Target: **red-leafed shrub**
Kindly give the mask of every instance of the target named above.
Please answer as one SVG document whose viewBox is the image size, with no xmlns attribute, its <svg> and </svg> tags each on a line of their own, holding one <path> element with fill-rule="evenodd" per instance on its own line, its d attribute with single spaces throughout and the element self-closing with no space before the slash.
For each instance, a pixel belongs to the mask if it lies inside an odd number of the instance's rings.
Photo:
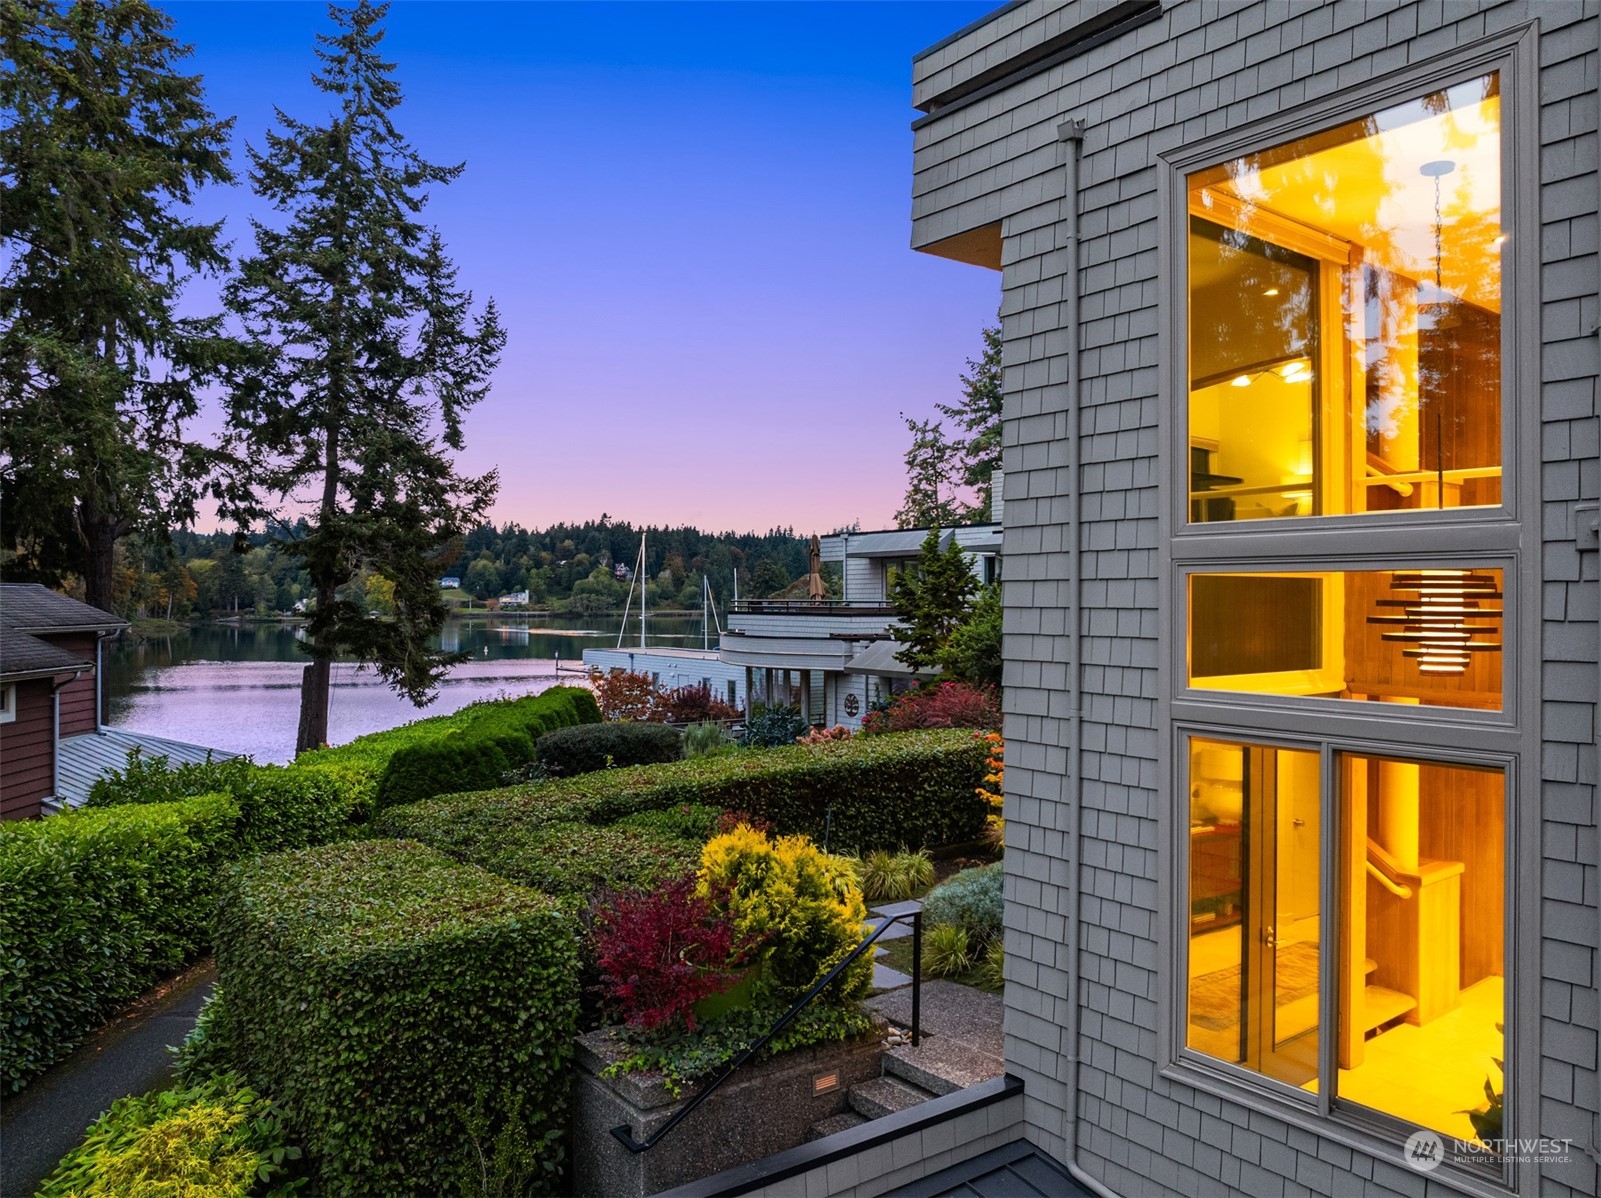
<svg viewBox="0 0 1601 1198">
<path fill-rule="evenodd" d="M 707 684 L 696 684 L 662 692 L 658 695 L 650 718 L 677 724 L 729 721 L 740 718 L 740 711 L 714 695 Z"/>
<path fill-rule="evenodd" d="M 996 692 L 992 689 L 955 681 L 943 681 L 923 686 L 898 696 L 887 709 L 870 713 L 863 721 L 864 733 L 900 732 L 926 728 L 958 728 L 995 729 L 1000 726 L 1001 718 Z"/>
<path fill-rule="evenodd" d="M 747 826 L 763 834 L 771 834 L 775 828 L 771 821 L 743 810 L 730 810 L 722 813 L 715 823 L 714 834 L 718 836 L 726 834 L 741 826 Z"/>
<path fill-rule="evenodd" d="M 595 669 L 590 671 L 589 680 L 602 716 L 607 721 L 630 720 L 640 721 L 649 719 L 659 688 L 649 674 L 614 669 L 607 671 Z"/>
<path fill-rule="evenodd" d="M 652 892 L 619 895 L 597 905 L 594 941 L 603 994 L 613 1002 L 628 1025 L 648 1031 L 679 1020 L 691 1031 L 695 1030 L 694 1004 L 730 988 L 738 978 L 731 968 L 740 964 L 745 947 L 737 942 L 724 894 L 697 895 L 694 875 L 660 885 Z"/>
</svg>

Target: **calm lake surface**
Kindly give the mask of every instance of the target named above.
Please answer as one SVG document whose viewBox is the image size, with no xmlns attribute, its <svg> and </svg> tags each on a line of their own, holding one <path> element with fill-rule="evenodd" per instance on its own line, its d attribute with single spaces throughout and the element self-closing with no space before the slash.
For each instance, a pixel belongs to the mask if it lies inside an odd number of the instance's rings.
<svg viewBox="0 0 1601 1198">
<path fill-rule="evenodd" d="M 285 763 L 292 758 L 298 717 L 301 671 L 309 659 L 298 647 L 299 628 L 292 624 L 266 623 L 240 625 L 205 625 L 174 637 L 119 641 L 106 650 L 109 725 L 248 755 L 261 763 Z M 444 649 L 469 653 L 471 659 L 453 669 L 427 708 L 418 709 L 388 688 L 372 670 L 347 661 L 335 663 L 329 722 L 330 743 L 336 744 L 427 716 L 447 714 L 473 702 L 502 695 L 527 695 L 575 678 L 569 671 L 579 666 L 583 649 L 616 646 L 621 620 L 619 616 L 503 618 L 490 615 L 448 621 L 440 641 Z M 648 643 L 662 646 L 701 647 L 703 634 L 700 617 L 650 616 Z M 638 644 L 638 617 L 630 621 L 628 644 Z"/>
</svg>

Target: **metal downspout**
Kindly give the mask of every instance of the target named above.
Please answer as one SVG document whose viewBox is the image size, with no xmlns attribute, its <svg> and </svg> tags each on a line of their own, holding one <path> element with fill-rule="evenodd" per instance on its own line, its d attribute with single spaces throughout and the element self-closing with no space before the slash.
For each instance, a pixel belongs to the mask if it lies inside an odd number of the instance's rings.
<svg viewBox="0 0 1601 1198">
<path fill-rule="evenodd" d="M 1071 118 L 1058 124 L 1058 138 L 1064 148 L 1064 183 L 1061 224 L 1063 235 L 1067 281 L 1064 291 L 1064 324 L 1068 330 L 1067 353 L 1069 400 L 1068 419 L 1071 448 L 1067 464 L 1068 600 L 1071 605 L 1067 765 L 1069 804 L 1065 852 L 1072 874 L 1071 909 L 1068 916 L 1069 943 L 1066 1021 L 1060 1080 L 1064 1087 L 1063 1131 L 1065 1167 L 1076 1180 L 1102 1198 L 1118 1198 L 1114 1193 L 1078 1165 L 1077 1124 L 1078 1120 L 1082 863 L 1080 849 L 1083 789 L 1081 771 L 1083 728 L 1081 681 L 1082 638 L 1081 485 L 1082 388 L 1080 367 L 1079 268 L 1079 164 L 1086 121 Z"/>
</svg>

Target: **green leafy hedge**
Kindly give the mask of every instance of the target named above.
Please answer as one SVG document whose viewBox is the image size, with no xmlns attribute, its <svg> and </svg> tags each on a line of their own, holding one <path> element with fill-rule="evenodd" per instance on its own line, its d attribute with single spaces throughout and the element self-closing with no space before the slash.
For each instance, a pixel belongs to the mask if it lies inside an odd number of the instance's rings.
<svg viewBox="0 0 1601 1198">
<path fill-rule="evenodd" d="M 565 777 L 611 768 L 678 761 L 682 756 L 682 734 L 676 728 L 663 724 L 635 722 L 605 722 L 557 729 L 540 737 L 536 745 L 537 758 L 549 777 Z"/>
<path fill-rule="evenodd" d="M 986 746 L 968 730 L 929 730 L 696 758 L 669 764 L 609 770 L 533 785 L 444 797 L 381 812 L 374 825 L 378 833 L 423 841 L 455 857 L 493 869 L 507 868 L 508 844 L 542 844 L 543 829 L 558 824 L 608 825 L 635 813 L 697 804 L 749 812 L 771 821 L 779 832 L 808 834 L 820 843 L 832 808 L 831 845 L 836 850 L 948 844 L 976 840 L 983 830 L 986 805 L 975 793 L 985 770 Z"/>
<path fill-rule="evenodd" d="M 533 1147 L 545 1169 L 545 1187 L 555 1187 L 570 1076 L 567 1069 L 577 1014 L 576 921 L 553 900 L 411 843 L 378 840 L 350 842 L 262 858 L 238 870 L 226 889 L 218 921 L 216 952 L 220 986 L 227 996 L 220 1039 L 244 1075 L 280 1102 L 327 1194 L 452 1193 L 509 1132 Z"/>
<path fill-rule="evenodd" d="M 472 863 L 510 880 L 533 887 L 560 898 L 584 899 L 605 889 L 649 888 L 659 881 L 695 870 L 704 840 L 689 839 L 667 830 L 622 825 L 597 827 L 571 822 L 539 825 L 524 824 L 508 828 L 506 836 L 495 843 L 482 846 L 484 855 L 471 857 Z"/>
<path fill-rule="evenodd" d="M 240 808 L 239 849 L 245 855 L 285 850 L 326 842 L 343 834 L 348 824 L 363 818 L 358 788 L 338 769 L 302 767 L 257 766 L 245 757 L 172 766 L 164 756 L 144 756 L 136 749 L 129 756 L 127 767 L 100 779 L 92 785 L 86 807 L 97 808 L 173 801 L 201 794 L 229 793 Z"/>
<path fill-rule="evenodd" d="M 171 802 L 65 813 L 37 821 L 10 821 L 0 826 L 0 1053 L 7 1092 L 18 1090 L 37 1073 L 69 1053 L 89 1031 L 161 977 L 179 968 L 204 946 L 219 870 L 238 852 L 239 804 L 224 793 Z"/>
<path fill-rule="evenodd" d="M 288 1189 L 281 1184 L 301 1151 L 289 1143 L 281 1114 L 270 1101 L 255 1094 L 236 1076 L 223 1076 L 194 1087 L 121 1098 L 89 1128 L 82 1143 L 67 1154 L 37 1191 L 37 1198 L 236 1198 Z"/>
<path fill-rule="evenodd" d="M 535 741 L 543 734 L 558 728 L 601 721 L 593 694 L 584 688 L 555 687 L 533 696 L 474 704 L 449 716 L 415 722 L 398 729 L 358 739 L 345 746 L 302 754 L 295 764 L 344 767 L 371 777 L 373 802 L 380 807 L 417 801 L 440 794 L 495 786 L 507 771 L 535 760 Z"/>
</svg>

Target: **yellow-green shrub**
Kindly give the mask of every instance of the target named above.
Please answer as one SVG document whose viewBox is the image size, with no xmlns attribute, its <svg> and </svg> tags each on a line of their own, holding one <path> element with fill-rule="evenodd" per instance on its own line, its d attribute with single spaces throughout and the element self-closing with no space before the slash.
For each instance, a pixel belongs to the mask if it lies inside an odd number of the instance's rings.
<svg viewBox="0 0 1601 1198">
<path fill-rule="evenodd" d="M 849 860 L 823 852 L 805 836 L 783 836 L 774 840 L 744 824 L 730 832 L 711 839 L 703 850 L 698 883 L 700 894 L 725 895 L 738 941 L 763 943 L 756 956 L 760 969 L 757 990 L 763 996 L 796 998 L 848 955 L 863 939 L 866 908 Z M 836 982 L 829 997 L 838 1003 L 860 998 L 871 984 L 872 963 L 865 955 Z"/>
</svg>

